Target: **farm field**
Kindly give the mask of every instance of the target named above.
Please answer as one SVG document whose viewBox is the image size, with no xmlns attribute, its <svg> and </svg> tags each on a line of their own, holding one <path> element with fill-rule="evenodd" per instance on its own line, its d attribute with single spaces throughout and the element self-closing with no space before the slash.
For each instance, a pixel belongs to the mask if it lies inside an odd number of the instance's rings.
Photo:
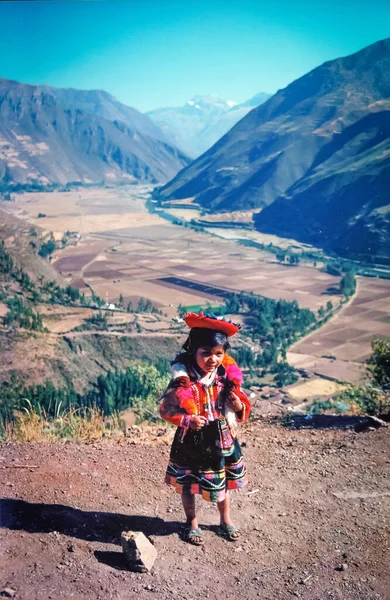
<svg viewBox="0 0 390 600">
<path fill-rule="evenodd" d="M 164 222 L 160 224 L 119 229 L 115 231 L 95 233 L 75 247 L 70 247 L 56 253 L 53 263 L 59 273 L 73 285 L 81 289 L 89 285 L 96 293 L 110 302 L 116 302 L 122 293 L 125 302 L 137 302 L 140 297 L 149 298 L 157 308 L 168 309 L 179 305 L 188 306 L 210 302 L 214 306 L 221 302 L 227 291 L 250 291 L 276 299 L 297 300 L 301 306 L 316 310 L 330 299 L 335 305 L 339 303 L 339 296 L 327 292 L 327 288 L 334 288 L 338 278 L 322 273 L 314 268 L 282 266 L 275 262 L 267 262 L 258 251 L 240 247 L 234 243 L 200 234 Z"/>
<path fill-rule="evenodd" d="M 336 305 L 340 297 L 326 292 L 337 283 L 337 278 L 321 272 L 317 269 L 302 266 L 294 267 L 281 265 L 268 253 L 240 246 L 232 241 L 182 228 L 167 222 L 155 214 L 149 214 L 145 206 L 148 190 L 146 186 L 126 186 L 114 189 L 84 189 L 71 192 L 19 195 L 12 205 L 12 210 L 25 212 L 25 217 L 48 232 L 53 230 L 59 238 L 67 231 L 75 231 L 82 235 L 79 243 L 56 252 L 52 262 L 59 274 L 71 285 L 87 292 L 91 286 L 95 293 L 110 302 L 117 302 L 121 293 L 125 302 L 136 304 L 141 297 L 150 299 L 156 307 L 173 316 L 178 305 L 191 306 L 209 302 L 217 307 L 226 291 L 251 291 L 274 299 L 297 300 L 301 306 L 316 310 L 330 299 Z M 175 277 L 181 280 L 179 285 L 171 280 Z M 198 288 L 201 283 L 205 289 Z M 38 218 L 38 214 L 46 216 Z"/>
<path fill-rule="evenodd" d="M 177 208 L 170 208 L 169 210 L 164 208 L 164 211 L 178 218 L 183 219 L 188 222 L 192 220 L 192 219 L 196 219 L 200 218 L 202 212 L 198 209 L 192 208 L 185 209 Z"/>
<path fill-rule="evenodd" d="M 343 387 L 339 384 L 335 382 L 320 378 L 313 379 L 308 379 L 296 384 L 284 388 L 288 391 L 289 396 L 296 400 L 301 400 L 319 397 L 330 396 L 336 395 L 342 391 Z"/>
<path fill-rule="evenodd" d="M 219 222 L 228 223 L 252 223 L 253 221 L 252 217 L 254 213 L 259 211 L 248 210 L 244 211 L 233 211 L 229 213 L 218 213 L 214 214 L 210 213 L 203 214 L 200 208 L 196 208 L 196 205 L 189 205 L 188 208 L 172 208 L 167 204 L 163 204 L 163 211 L 177 217 L 189 221 L 195 219 L 209 223 L 221 223 Z"/>
<path fill-rule="evenodd" d="M 97 314 L 96 310 L 84 307 L 73 307 L 56 305 L 40 304 L 39 311 L 43 319 L 43 325 L 48 329 L 49 333 L 62 334 L 68 334 L 67 337 L 74 337 L 90 335 L 103 335 L 108 332 L 94 329 L 89 330 L 73 331 L 76 327 L 84 325 L 86 320 Z M 138 322 L 142 329 L 143 335 L 150 333 L 157 335 L 161 332 L 173 334 L 171 320 L 165 316 L 150 314 L 137 314 L 120 311 L 107 311 L 106 317 L 110 335 L 115 334 L 125 335 L 136 332 L 135 323 Z M 177 325 L 178 330 L 182 329 L 181 325 Z"/>
<path fill-rule="evenodd" d="M 302 369 L 326 378 L 331 378 L 340 381 L 345 381 L 358 382 L 364 378 L 365 372 L 365 366 L 363 362 L 333 358 L 326 358 L 312 354 L 304 354 L 297 351 L 286 352 L 288 363 L 298 369 Z"/>
<path fill-rule="evenodd" d="M 177 226 L 147 211 L 145 204 L 150 189 L 145 186 L 124 186 L 116 189 L 84 189 L 67 192 L 17 195 L 15 203 L 1 203 L 3 207 L 48 232 L 55 231 L 58 236 L 69 230 L 78 232 L 81 236 L 77 244 L 55 251 L 51 264 L 66 282 L 89 294 L 91 289 L 108 302 L 117 303 L 121 294 L 125 305 L 129 302 L 136 306 L 140 298 L 149 299 L 170 318 L 176 315 L 177 306 L 213 305 L 218 306 L 228 291 L 247 291 L 275 299 L 296 300 L 300 306 L 316 311 L 330 300 L 337 307 L 341 297 L 335 292 L 339 279 L 311 266 L 289 266 L 279 264 L 272 254 L 238 244 L 234 241 Z M 357 293 L 349 305 L 345 307 L 327 324 L 290 348 L 288 359 L 292 365 L 332 378 L 358 380 L 364 370 L 363 363 L 369 355 L 371 339 L 376 335 L 390 336 L 390 315 L 388 299 L 390 295 L 390 281 L 359 278 Z M 68 326 L 73 318 L 75 325 L 82 315 L 73 315 L 68 324 L 54 325 L 55 319 L 51 316 L 52 326 L 57 333 Z M 229 234 L 230 230 L 218 229 L 218 234 Z M 38 213 L 46 215 L 38 219 Z"/>
<path fill-rule="evenodd" d="M 290 238 L 284 238 L 271 234 L 262 233 L 254 230 L 235 228 L 226 228 L 212 227 L 213 226 L 204 228 L 209 232 L 220 237 L 231 240 L 249 240 L 267 245 L 272 244 L 281 248 L 286 249 L 291 248 L 289 247 L 300 249 L 308 249 L 312 248 L 310 245 L 302 243 Z"/>
<path fill-rule="evenodd" d="M 370 345 L 373 337 L 390 337 L 390 312 L 389 308 L 390 288 L 390 281 L 364 278 L 358 278 L 358 286 L 357 293 L 348 305 L 344 308 L 329 322 L 320 329 L 309 335 L 292 346 L 288 355 L 289 362 L 294 366 L 315 370 L 321 374 L 334 376 L 339 379 L 351 379 L 355 380 L 365 371 L 361 366 L 370 355 Z"/>
<path fill-rule="evenodd" d="M 90 232 L 108 231 L 127 226 L 138 226 L 146 223 L 150 224 L 159 220 L 146 212 L 144 208 L 144 201 L 150 190 L 150 186 L 136 186 L 128 186 L 117 189 L 106 189 L 94 188 L 61 192 L 15 194 L 16 202 L 11 204 L 4 202 L 0 204 L 5 210 L 15 212 L 20 218 L 22 209 L 30 222 L 48 232 L 52 232 L 56 239 L 61 239 L 65 231 L 76 232 L 84 235 Z"/>
</svg>

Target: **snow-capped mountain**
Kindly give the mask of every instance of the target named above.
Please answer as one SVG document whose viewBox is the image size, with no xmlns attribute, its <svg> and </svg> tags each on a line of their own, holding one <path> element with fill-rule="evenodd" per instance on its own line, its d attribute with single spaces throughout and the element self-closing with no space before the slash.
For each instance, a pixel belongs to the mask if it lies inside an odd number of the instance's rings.
<svg viewBox="0 0 390 600">
<path fill-rule="evenodd" d="M 239 104 L 232 100 L 224 100 L 215 95 L 198 95 L 187 101 L 184 106 L 163 108 L 151 111 L 147 114 L 163 131 L 170 142 L 181 149 L 187 154 L 195 158 L 207 150 L 232 127 L 251 110 L 269 98 L 269 94 L 261 93 L 243 104 Z"/>
</svg>

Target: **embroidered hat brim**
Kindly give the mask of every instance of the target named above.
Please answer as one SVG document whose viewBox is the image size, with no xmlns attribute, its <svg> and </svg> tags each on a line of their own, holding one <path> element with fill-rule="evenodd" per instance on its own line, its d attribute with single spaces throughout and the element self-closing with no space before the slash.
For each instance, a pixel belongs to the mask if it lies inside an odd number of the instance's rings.
<svg viewBox="0 0 390 600">
<path fill-rule="evenodd" d="M 229 337 L 233 336 L 240 330 L 241 326 L 240 324 L 234 323 L 230 320 L 229 321 L 214 316 L 204 315 L 202 312 L 198 314 L 192 313 L 188 313 L 184 318 L 184 320 L 190 329 L 197 328 L 201 328 L 210 329 L 224 333 Z"/>
</svg>

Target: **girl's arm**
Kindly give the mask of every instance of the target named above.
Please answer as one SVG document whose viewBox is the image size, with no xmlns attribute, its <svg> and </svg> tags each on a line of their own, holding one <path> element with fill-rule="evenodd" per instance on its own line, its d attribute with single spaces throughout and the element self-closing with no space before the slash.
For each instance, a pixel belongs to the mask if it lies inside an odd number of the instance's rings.
<svg viewBox="0 0 390 600">
<path fill-rule="evenodd" d="M 169 387 L 160 405 L 160 412 L 161 418 L 168 422 L 172 423 L 173 425 L 178 426 L 188 427 L 190 419 L 192 415 L 187 414 L 186 411 L 179 406 L 180 401 L 178 397 L 175 389 L 170 388 Z"/>
<path fill-rule="evenodd" d="M 251 405 L 250 401 L 244 392 L 240 389 L 235 391 L 236 394 L 241 401 L 243 407 L 240 412 L 236 412 L 236 417 L 238 422 L 245 422 L 249 417 L 250 413 Z"/>
<path fill-rule="evenodd" d="M 228 394 L 233 392 L 232 397 L 236 394 L 237 404 L 239 404 L 237 399 L 241 400 L 242 406 L 241 411 L 236 411 L 234 407 L 233 408 L 236 413 L 237 422 L 243 422 L 248 419 L 250 412 L 251 405 L 249 400 L 245 393 L 241 390 L 241 386 L 243 378 L 243 375 L 236 362 L 231 356 L 225 355 L 224 361 L 223 363 L 225 367 L 227 377 L 227 381 L 225 385 L 227 385 L 229 390 Z"/>
<path fill-rule="evenodd" d="M 248 398 L 244 392 L 237 386 L 230 393 L 229 397 L 228 402 L 230 406 L 234 411 L 238 422 L 243 422 L 247 420 L 249 416 L 251 407 L 250 402 Z"/>
</svg>

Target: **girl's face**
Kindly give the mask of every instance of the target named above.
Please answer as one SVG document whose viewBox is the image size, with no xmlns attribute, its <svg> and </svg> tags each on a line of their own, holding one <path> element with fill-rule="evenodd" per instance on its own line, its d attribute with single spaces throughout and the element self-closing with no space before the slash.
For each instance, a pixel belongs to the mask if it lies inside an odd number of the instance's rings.
<svg viewBox="0 0 390 600">
<path fill-rule="evenodd" d="M 195 357 L 196 362 L 198 366 L 203 372 L 208 373 L 212 372 L 220 366 L 223 360 L 225 352 L 223 346 L 216 346 L 212 348 L 206 347 L 199 347 L 196 352 Z"/>
</svg>

